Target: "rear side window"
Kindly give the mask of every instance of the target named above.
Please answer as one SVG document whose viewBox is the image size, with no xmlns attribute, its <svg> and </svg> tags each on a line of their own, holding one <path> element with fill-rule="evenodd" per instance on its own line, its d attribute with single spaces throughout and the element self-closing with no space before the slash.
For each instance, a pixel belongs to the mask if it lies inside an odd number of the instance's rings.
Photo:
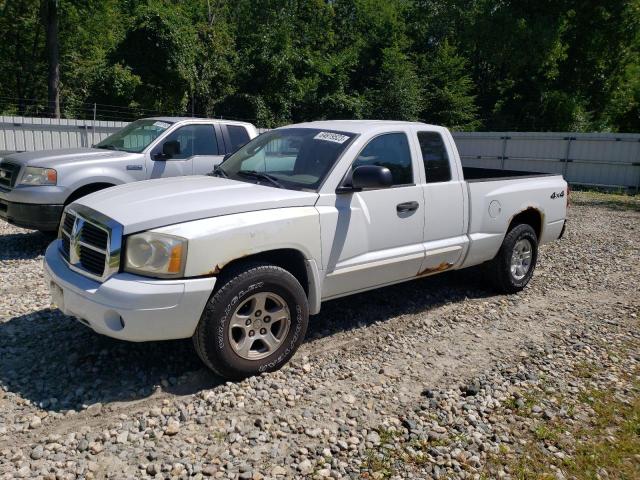
<svg viewBox="0 0 640 480">
<path fill-rule="evenodd" d="M 371 140 L 363 150 L 355 161 L 352 167 L 353 168 L 363 165 L 375 165 L 387 167 L 391 172 L 393 179 L 393 185 L 405 185 L 413 183 L 413 175 L 411 157 L 407 136 L 403 133 L 392 133 L 381 135 Z"/>
<path fill-rule="evenodd" d="M 227 127 L 231 143 L 231 147 L 230 152 L 234 152 L 244 145 L 249 141 L 249 135 L 244 127 L 235 125 L 227 125 Z"/>
<path fill-rule="evenodd" d="M 442 136 L 438 133 L 434 132 L 423 132 L 417 132 L 425 169 L 427 183 L 445 182 L 451 180 L 451 175 L 449 158 L 447 152 Z"/>
<path fill-rule="evenodd" d="M 178 159 L 185 159 L 197 155 L 218 155 L 219 153 L 217 142 L 213 125 L 196 124 L 184 126 L 180 128 L 168 135 L 164 142 L 169 141 L 178 141 L 180 145 L 180 153 L 173 158 Z M 158 153 L 162 151 L 162 144 L 157 147 Z"/>
</svg>

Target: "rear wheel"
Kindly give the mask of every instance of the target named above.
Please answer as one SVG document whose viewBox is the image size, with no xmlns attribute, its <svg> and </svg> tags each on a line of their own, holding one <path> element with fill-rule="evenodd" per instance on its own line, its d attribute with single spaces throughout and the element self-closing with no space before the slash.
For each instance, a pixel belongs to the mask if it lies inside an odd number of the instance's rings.
<svg viewBox="0 0 640 480">
<path fill-rule="evenodd" d="M 199 356 L 208 367 L 223 377 L 229 379 L 238 379 L 278 369 L 288 362 L 304 339 L 308 323 L 308 307 L 306 295 L 301 285 L 291 273 L 274 265 L 254 263 L 228 272 L 220 278 L 221 286 L 214 292 L 206 306 L 193 338 L 195 348 Z"/>
<path fill-rule="evenodd" d="M 537 236 L 533 228 L 527 224 L 519 224 L 508 232 L 498 253 L 494 259 L 487 264 L 487 269 L 490 279 L 497 289 L 505 293 L 515 293 L 524 289 L 531 279 L 537 262 L 538 252 L 538 243 Z"/>
</svg>

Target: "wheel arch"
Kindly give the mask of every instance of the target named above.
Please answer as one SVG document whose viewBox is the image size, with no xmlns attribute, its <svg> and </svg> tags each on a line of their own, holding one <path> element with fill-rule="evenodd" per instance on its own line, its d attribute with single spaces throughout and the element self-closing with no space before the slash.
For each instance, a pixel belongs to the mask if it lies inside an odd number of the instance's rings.
<svg viewBox="0 0 640 480">
<path fill-rule="evenodd" d="M 528 207 L 513 216 L 507 229 L 507 233 L 511 231 L 516 226 L 520 224 L 526 224 L 531 226 L 534 230 L 539 241 L 542 235 L 543 221 L 544 214 L 538 209 L 534 207 Z"/>
<path fill-rule="evenodd" d="M 98 191 L 107 188 L 112 187 L 116 185 L 115 183 L 103 182 L 93 182 L 81 186 L 75 189 L 67 198 L 64 203 L 65 206 L 84 196 Z"/>
<path fill-rule="evenodd" d="M 309 310 L 311 314 L 315 314 L 319 312 L 320 306 L 320 282 L 318 269 L 314 260 L 306 258 L 303 252 L 294 248 L 278 248 L 254 253 L 232 260 L 222 266 L 219 265 L 211 272 L 223 281 L 216 282 L 216 288 L 224 283 L 224 279 L 241 269 L 246 265 L 258 262 L 268 263 L 282 268 L 292 274 L 298 281 L 303 288 L 307 297 L 309 304 Z"/>
</svg>

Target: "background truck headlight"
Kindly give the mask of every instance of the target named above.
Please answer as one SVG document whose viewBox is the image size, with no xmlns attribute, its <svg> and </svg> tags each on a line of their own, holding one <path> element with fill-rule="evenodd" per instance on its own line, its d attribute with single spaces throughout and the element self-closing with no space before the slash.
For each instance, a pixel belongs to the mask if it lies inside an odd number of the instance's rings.
<svg viewBox="0 0 640 480">
<path fill-rule="evenodd" d="M 183 276 L 186 261 L 187 245 L 187 240 L 183 238 L 169 235 L 151 232 L 146 232 L 132 235 L 126 240 L 125 266 L 123 270 L 132 273 L 161 278 L 174 278 Z"/>
<path fill-rule="evenodd" d="M 55 169 L 36 167 L 26 167 L 20 183 L 22 185 L 56 185 L 57 181 L 57 173 Z"/>
</svg>

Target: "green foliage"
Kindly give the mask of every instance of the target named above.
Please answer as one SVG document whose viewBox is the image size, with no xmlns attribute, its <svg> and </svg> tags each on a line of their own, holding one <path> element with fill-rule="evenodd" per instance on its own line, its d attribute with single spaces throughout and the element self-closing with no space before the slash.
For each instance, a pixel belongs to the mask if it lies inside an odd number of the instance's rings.
<svg viewBox="0 0 640 480">
<path fill-rule="evenodd" d="M 421 120 L 463 130 L 587 130 L 640 131 L 640 0 L 500 0 L 244 0 L 60 0 L 60 57 L 62 112 L 65 116 L 92 116 L 92 103 L 106 105 L 97 111 L 102 118 L 130 118 L 151 113 L 213 115 L 245 119 L 266 127 L 299 121 L 329 118 L 377 118 Z M 0 113 L 42 114 L 47 91 L 47 64 L 43 10 L 46 0 L 0 0 Z"/>
<path fill-rule="evenodd" d="M 371 106 L 370 116 L 374 118 L 397 120 L 417 120 L 421 107 L 421 87 L 412 62 L 398 47 L 388 47 L 383 50 L 379 70 L 374 81 L 374 88 L 368 92 L 369 102 Z"/>
<path fill-rule="evenodd" d="M 134 95 L 134 100 L 154 110 L 178 113 L 186 109 L 189 96 L 194 89 L 196 81 L 196 68 L 195 63 L 197 40 L 197 34 L 189 18 L 181 8 L 157 0 L 141 6 L 135 11 L 132 25 L 111 56 L 112 61 L 130 68 L 132 73 L 140 78 L 141 82 Z"/>
<path fill-rule="evenodd" d="M 457 130 L 474 130 L 480 126 L 480 122 L 477 117 L 476 97 L 473 92 L 474 88 L 473 81 L 468 71 L 468 63 L 449 42 L 445 40 L 437 49 L 433 55 L 423 59 L 421 68 L 424 85 L 424 100 L 421 111 L 421 118 L 427 119 L 430 123 L 446 125 Z"/>
</svg>

